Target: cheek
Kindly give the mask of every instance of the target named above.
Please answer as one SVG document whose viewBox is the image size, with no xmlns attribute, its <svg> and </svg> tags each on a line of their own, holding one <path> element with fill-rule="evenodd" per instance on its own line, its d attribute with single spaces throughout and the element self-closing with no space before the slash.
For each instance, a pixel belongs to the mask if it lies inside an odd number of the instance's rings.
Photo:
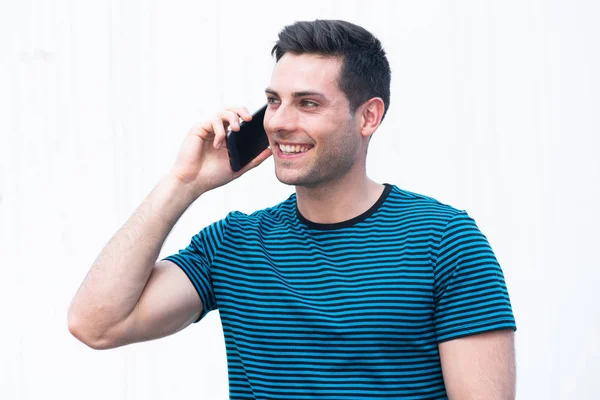
<svg viewBox="0 0 600 400">
<path fill-rule="evenodd" d="M 348 159 L 354 159 L 359 151 L 361 143 L 360 135 L 355 130 L 354 126 L 345 121 L 345 126 L 343 121 L 336 129 L 327 142 L 328 152 L 332 154 L 336 154 L 339 158 Z"/>
<path fill-rule="evenodd" d="M 305 117 L 302 121 L 302 127 L 316 142 L 327 143 L 335 142 L 343 133 L 341 127 L 345 121 L 338 121 L 337 119 L 326 116 L 314 116 L 312 117 Z"/>
</svg>

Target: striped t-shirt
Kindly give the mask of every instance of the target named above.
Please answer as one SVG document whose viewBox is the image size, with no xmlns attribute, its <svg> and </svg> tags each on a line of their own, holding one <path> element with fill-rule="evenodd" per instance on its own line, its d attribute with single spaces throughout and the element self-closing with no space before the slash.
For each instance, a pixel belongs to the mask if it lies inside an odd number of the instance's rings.
<svg viewBox="0 0 600 400">
<path fill-rule="evenodd" d="M 438 343 L 487 331 L 516 327 L 502 271 L 486 238 L 468 214 L 429 197 L 403 190 L 387 183 L 381 197 L 368 211 L 348 221 L 331 224 L 319 224 L 307 220 L 297 209 L 295 194 L 276 206 L 252 213 L 233 212 L 205 228 L 193 237 L 189 246 L 166 258 L 180 266 L 196 288 L 204 306 L 199 321 L 211 310 L 219 309 L 226 345 L 230 399 L 414 399 L 447 399 L 442 373 Z"/>
</svg>

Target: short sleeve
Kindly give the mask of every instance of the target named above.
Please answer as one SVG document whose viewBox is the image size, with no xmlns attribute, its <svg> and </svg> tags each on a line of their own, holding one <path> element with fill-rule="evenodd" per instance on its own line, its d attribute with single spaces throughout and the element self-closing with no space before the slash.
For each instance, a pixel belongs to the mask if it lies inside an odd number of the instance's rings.
<svg viewBox="0 0 600 400">
<path fill-rule="evenodd" d="M 190 244 L 176 254 L 171 255 L 162 259 L 171 261 L 180 267 L 188 277 L 194 286 L 203 304 L 203 309 L 199 317 L 195 322 L 199 322 L 209 312 L 217 308 L 217 304 L 214 293 L 211 271 L 212 262 L 223 240 L 226 227 L 227 218 L 216 222 L 202 229 L 199 233 L 192 237 Z"/>
<path fill-rule="evenodd" d="M 503 273 L 501 268 L 487 239 L 479 229 L 474 221 L 464 210 L 450 219 L 441 237 L 434 269 L 434 281 L 435 321 L 437 341 L 442 342 L 470 335 L 501 329 L 517 329 Z"/>
</svg>

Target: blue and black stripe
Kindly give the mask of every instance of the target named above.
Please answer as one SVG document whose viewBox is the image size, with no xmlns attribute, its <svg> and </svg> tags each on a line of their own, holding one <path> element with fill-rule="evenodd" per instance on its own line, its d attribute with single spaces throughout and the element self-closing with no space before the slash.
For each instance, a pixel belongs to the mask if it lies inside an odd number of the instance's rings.
<svg viewBox="0 0 600 400">
<path fill-rule="evenodd" d="M 337 400 L 376 398 L 399 399 L 446 399 L 438 346 L 439 342 L 498 329 L 517 329 L 502 271 L 487 240 L 467 213 L 433 199 L 386 184 L 381 197 L 368 211 L 348 221 L 334 224 L 318 224 L 305 219 L 297 209 L 295 193 L 279 205 L 247 215 L 236 211 L 205 228 L 193 237 L 188 247 L 166 258 L 182 268 L 196 288 L 204 306 L 199 321 L 211 310 L 219 308 L 226 344 L 231 399 L 318 399 Z"/>
</svg>

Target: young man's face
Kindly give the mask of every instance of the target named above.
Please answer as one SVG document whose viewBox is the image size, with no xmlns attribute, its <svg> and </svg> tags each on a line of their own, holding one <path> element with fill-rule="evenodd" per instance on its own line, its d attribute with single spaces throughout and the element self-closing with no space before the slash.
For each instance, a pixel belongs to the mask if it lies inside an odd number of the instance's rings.
<svg viewBox="0 0 600 400">
<path fill-rule="evenodd" d="M 349 102 L 339 87 L 338 79 L 342 64 L 341 59 L 306 54 L 298 55 L 286 53 L 274 67 L 270 84 L 266 91 L 268 105 L 264 120 L 264 126 L 269 138 L 274 157 L 276 176 L 282 183 L 299 186 L 313 187 L 338 179 L 348 173 L 365 155 L 365 142 L 350 111 Z"/>
</svg>

